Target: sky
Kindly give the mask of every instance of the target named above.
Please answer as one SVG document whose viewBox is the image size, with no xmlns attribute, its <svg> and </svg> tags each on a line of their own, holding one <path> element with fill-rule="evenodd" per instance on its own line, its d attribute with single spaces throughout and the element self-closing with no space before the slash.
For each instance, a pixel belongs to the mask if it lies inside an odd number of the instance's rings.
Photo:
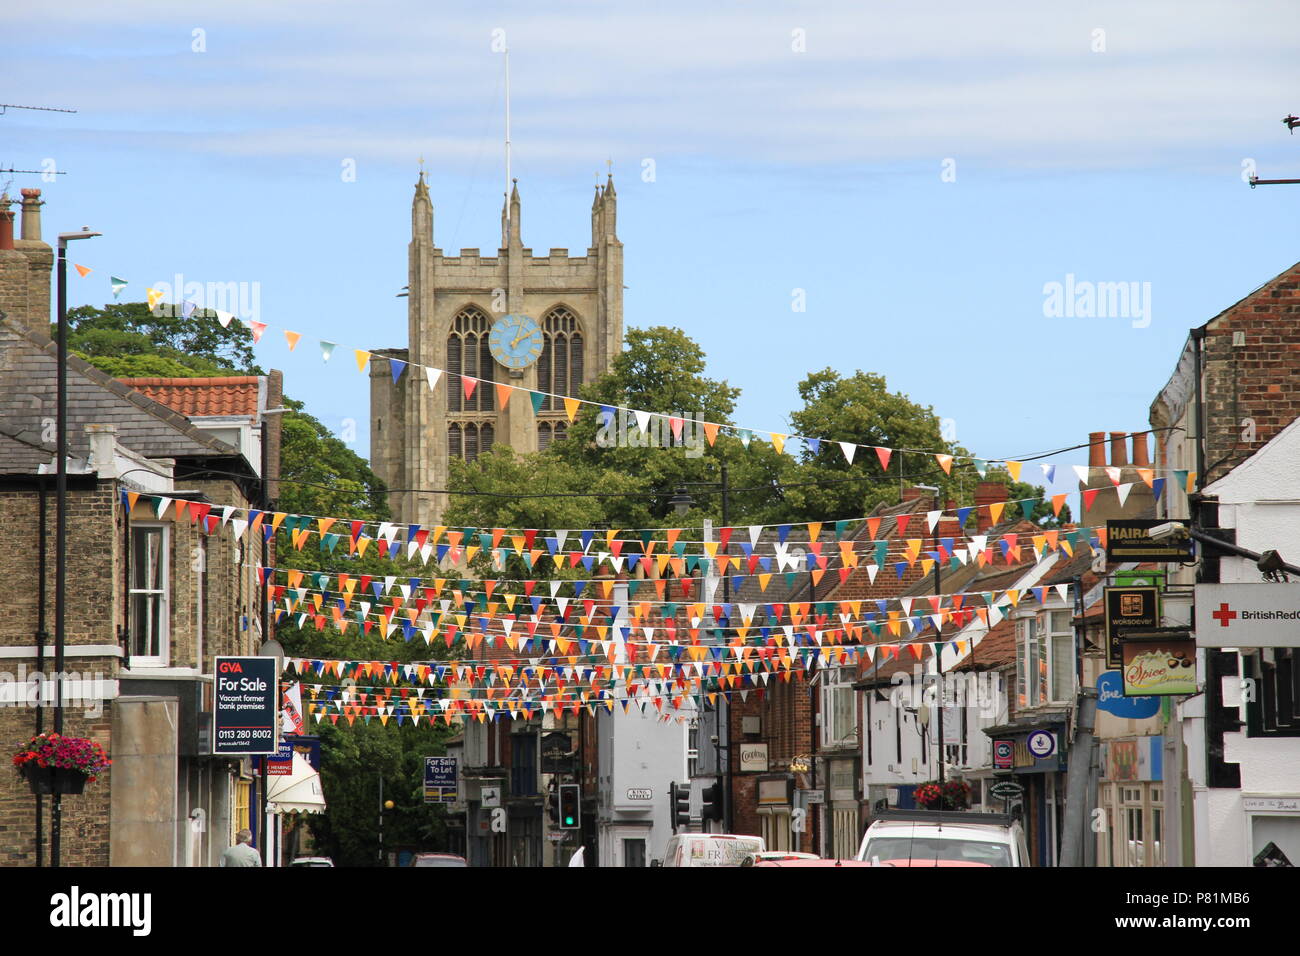
<svg viewBox="0 0 1300 956">
<path fill-rule="evenodd" d="M 784 432 L 803 376 L 822 368 L 871 371 L 947 421 L 948 434 L 983 458 L 1017 458 L 1085 442 L 1090 431 L 1145 429 L 1149 405 L 1172 373 L 1187 333 L 1300 259 L 1294 186 L 1248 187 L 1245 177 L 1300 178 L 1300 143 L 1279 120 L 1300 108 L 1300 65 L 1293 54 L 1300 6 L 1289 2 L 948 3 L 944 2 L 566 4 L 282 1 L 68 3 L 8 11 L 1 47 L 0 102 L 77 110 L 69 113 L 6 109 L 0 117 L 0 166 L 64 175 L 0 174 L 0 180 L 43 189 L 45 237 L 88 225 L 104 237 L 74 244 L 71 259 L 95 271 L 70 280 L 71 304 L 110 302 L 109 274 L 130 280 L 121 300 L 138 302 L 159 281 L 237 282 L 268 327 L 259 364 L 284 370 L 286 392 L 367 456 L 368 384 L 347 355 L 322 365 L 314 338 L 365 349 L 405 346 L 410 202 L 421 156 L 428 174 L 439 248 L 497 248 L 504 175 L 502 45 L 510 47 L 512 174 L 519 180 L 525 246 L 587 249 L 593 184 L 614 170 L 625 261 L 625 325 L 681 327 L 706 350 L 709 374 L 742 388 L 737 424 Z M 1052 284 L 1123 283 L 1134 294 L 1121 316 L 1053 306 Z M 291 355 L 281 333 L 287 327 L 306 339 Z M 1051 459 L 1086 463 L 1084 451 Z"/>
</svg>

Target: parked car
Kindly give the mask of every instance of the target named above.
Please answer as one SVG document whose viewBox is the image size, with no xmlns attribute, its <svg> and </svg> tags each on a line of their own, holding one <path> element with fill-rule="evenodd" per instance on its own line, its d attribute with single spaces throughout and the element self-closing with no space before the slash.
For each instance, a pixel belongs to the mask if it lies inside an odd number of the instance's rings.
<svg viewBox="0 0 1300 956">
<path fill-rule="evenodd" d="M 965 866 L 1020 867 L 1030 865 L 1023 829 L 1012 816 L 1004 814 L 959 811 L 887 810 L 878 813 L 864 835 L 857 857 L 859 861 L 881 865 L 914 867 L 927 866 Z"/>
<path fill-rule="evenodd" d="M 467 867 L 468 863 L 463 857 L 451 854 L 433 853 L 417 853 L 410 866 L 419 867 Z"/>
<path fill-rule="evenodd" d="M 297 867 L 335 867 L 330 857 L 296 857 L 291 861 L 290 866 Z"/>
<path fill-rule="evenodd" d="M 784 858 L 760 860 L 754 864 L 755 867 L 770 868 L 776 868 L 793 867 L 797 868 L 808 867 L 868 867 L 876 864 L 854 860 L 829 859 L 816 857 L 795 859 L 786 857 Z"/>
<path fill-rule="evenodd" d="M 764 840 L 758 836 L 702 833 L 675 834 L 668 842 L 662 867 L 740 867 L 748 856 L 766 851 Z"/>
<path fill-rule="evenodd" d="M 763 862 L 770 862 L 800 860 L 815 860 L 820 859 L 816 854 L 788 851 L 762 851 L 749 854 L 741 864 L 743 866 L 753 866 Z"/>
</svg>

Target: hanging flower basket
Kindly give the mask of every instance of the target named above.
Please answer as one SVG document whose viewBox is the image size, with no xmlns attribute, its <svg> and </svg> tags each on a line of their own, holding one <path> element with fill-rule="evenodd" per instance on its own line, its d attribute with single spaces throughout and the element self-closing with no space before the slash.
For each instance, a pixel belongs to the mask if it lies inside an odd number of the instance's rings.
<svg viewBox="0 0 1300 956">
<path fill-rule="evenodd" d="M 22 771 L 33 793 L 40 795 L 65 794 L 82 794 L 88 777 L 77 770 L 53 767 L 25 766 Z"/>
<path fill-rule="evenodd" d="M 960 780 L 949 780 L 942 784 L 931 781 L 918 785 L 915 794 L 916 802 L 926 810 L 964 810 L 970 807 L 971 787 L 967 782 Z"/>
<path fill-rule="evenodd" d="M 13 766 L 26 778 L 34 794 L 81 794 L 86 783 L 95 781 L 98 774 L 108 769 L 111 763 L 101 746 L 93 740 L 50 733 L 35 736 L 13 756 Z"/>
</svg>

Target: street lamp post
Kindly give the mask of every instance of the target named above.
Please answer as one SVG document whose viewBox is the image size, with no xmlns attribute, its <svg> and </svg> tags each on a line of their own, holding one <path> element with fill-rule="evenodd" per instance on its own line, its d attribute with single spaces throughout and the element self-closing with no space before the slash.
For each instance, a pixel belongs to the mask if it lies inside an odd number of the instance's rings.
<svg viewBox="0 0 1300 956">
<path fill-rule="evenodd" d="M 732 818 L 733 814 L 731 788 L 730 706 L 725 693 L 719 695 L 719 707 L 716 712 L 719 733 L 714 739 L 715 763 L 724 779 L 723 790 L 723 816 L 724 832 L 730 833 L 733 829 Z M 725 462 L 720 464 L 720 482 L 691 482 L 680 486 L 670 502 L 678 515 L 684 515 L 694 503 L 687 490 L 688 487 L 717 488 L 721 493 L 721 515 L 722 527 L 730 527 L 730 490 L 728 468 Z M 730 603 L 729 580 L 725 572 L 721 575 L 724 603 Z M 726 751 L 726 766 L 722 764 L 722 752 Z M 726 743 L 721 740 L 724 726 L 726 730 Z"/>
<path fill-rule="evenodd" d="M 55 634 L 54 688 L 55 692 L 54 733 L 62 734 L 64 725 L 63 704 L 63 679 L 65 643 L 67 539 L 67 462 L 68 446 L 67 423 L 67 294 L 66 249 L 68 242 L 103 235 L 84 227 L 80 232 L 59 234 L 57 241 L 57 425 Z M 61 794 L 55 793 L 52 802 L 51 831 L 51 865 L 60 866 L 61 834 Z"/>
<path fill-rule="evenodd" d="M 934 657 L 936 676 L 937 697 L 936 701 L 937 719 L 936 750 L 938 781 L 941 787 L 945 781 L 944 738 L 944 693 L 942 663 L 942 617 L 936 627 L 940 637 Z M 935 554 L 935 596 L 941 595 L 941 582 L 942 562 L 939 547 L 938 522 L 936 520 L 931 538 Z M 933 492 L 934 510 L 939 510 L 939 488 L 932 486 L 921 485 L 916 487 Z"/>
</svg>

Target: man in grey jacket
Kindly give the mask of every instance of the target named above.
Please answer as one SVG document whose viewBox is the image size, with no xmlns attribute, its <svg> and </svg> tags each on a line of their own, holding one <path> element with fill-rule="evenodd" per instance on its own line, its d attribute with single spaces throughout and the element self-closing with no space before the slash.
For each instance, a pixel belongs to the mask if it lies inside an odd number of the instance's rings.
<svg viewBox="0 0 1300 956">
<path fill-rule="evenodd" d="M 258 851 L 251 846 L 252 835 L 250 830 L 242 829 L 236 835 L 237 843 L 223 852 L 220 863 L 220 867 L 261 867 L 262 863 Z"/>
</svg>

